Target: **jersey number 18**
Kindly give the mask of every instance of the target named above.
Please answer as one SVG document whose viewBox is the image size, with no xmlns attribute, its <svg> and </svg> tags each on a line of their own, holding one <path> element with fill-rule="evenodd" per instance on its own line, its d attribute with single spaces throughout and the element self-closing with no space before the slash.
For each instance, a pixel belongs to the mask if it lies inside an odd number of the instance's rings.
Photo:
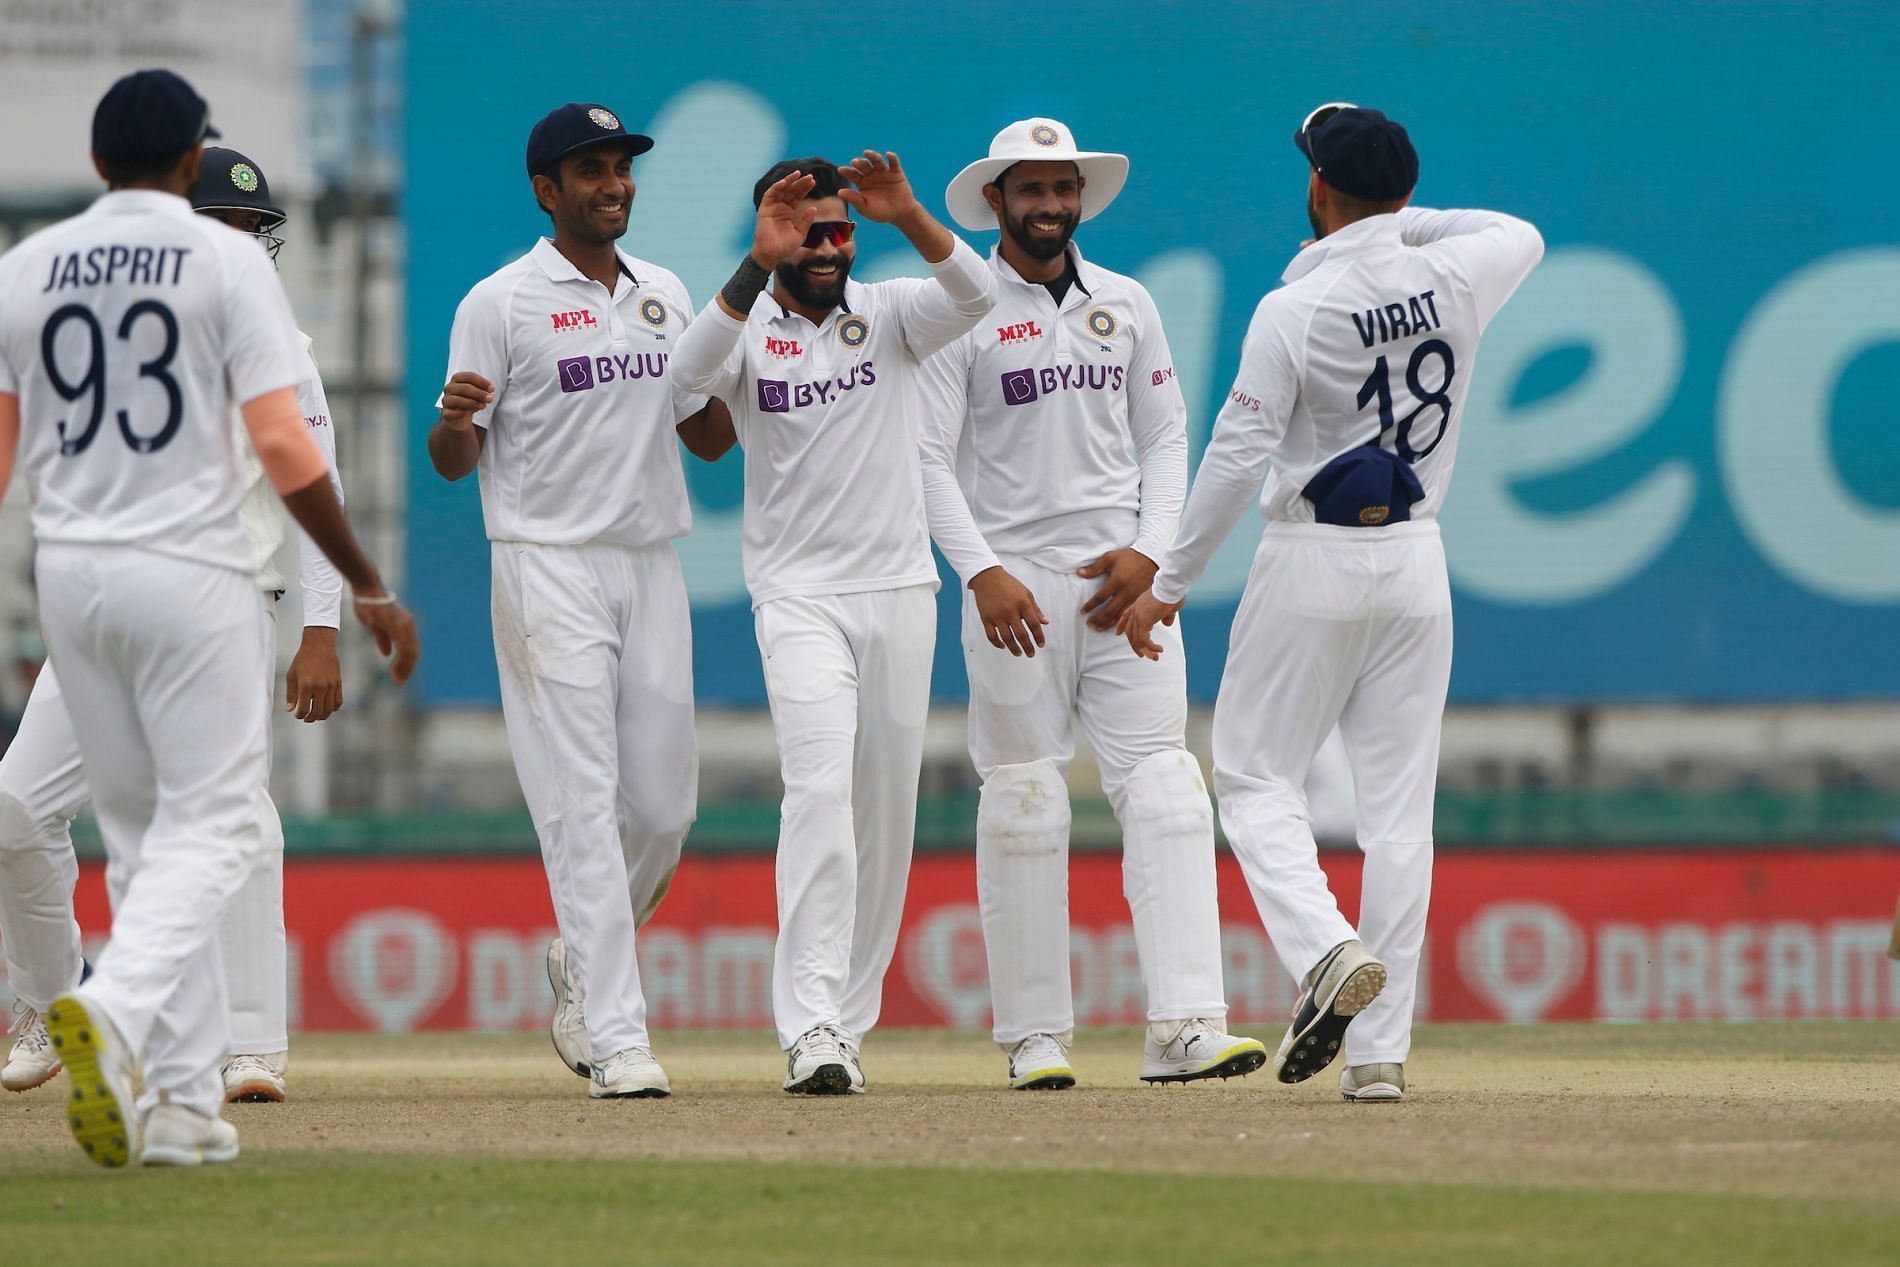
<svg viewBox="0 0 1900 1267">
<path fill-rule="evenodd" d="M 1430 454 L 1442 440 L 1449 419 L 1451 404 L 1448 393 L 1456 370 L 1451 346 L 1439 338 L 1423 341 L 1414 351 L 1405 370 L 1406 385 L 1419 404 L 1411 412 L 1395 421 L 1386 356 L 1381 355 L 1358 393 L 1357 407 L 1362 409 L 1375 398 L 1378 402 L 1381 440 L 1388 429 L 1395 430 L 1395 452 L 1408 464 L 1415 463 Z M 1414 423 L 1426 409 L 1434 406 L 1441 410 L 1436 433 L 1422 448 L 1415 448 L 1411 442 Z M 1428 354 L 1442 362 L 1442 379 L 1436 388 L 1427 390 L 1420 381 L 1420 370 Z"/>
</svg>

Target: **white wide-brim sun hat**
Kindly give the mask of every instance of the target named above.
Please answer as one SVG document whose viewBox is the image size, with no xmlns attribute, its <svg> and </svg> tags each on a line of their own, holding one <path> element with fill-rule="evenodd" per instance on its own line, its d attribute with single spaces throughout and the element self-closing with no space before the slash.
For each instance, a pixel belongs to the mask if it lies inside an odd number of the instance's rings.
<svg viewBox="0 0 1900 1267">
<path fill-rule="evenodd" d="M 1047 118 L 1033 118 L 1014 122 L 995 135 L 987 157 L 967 165 L 950 183 L 945 194 L 948 213 L 963 228 L 976 231 L 997 228 L 996 216 L 981 191 L 1008 168 L 1022 161 L 1071 161 L 1076 163 L 1085 182 L 1080 199 L 1080 219 L 1086 221 L 1102 211 L 1123 189 L 1130 165 L 1126 155 L 1077 150 L 1071 130 L 1059 121 Z"/>
</svg>

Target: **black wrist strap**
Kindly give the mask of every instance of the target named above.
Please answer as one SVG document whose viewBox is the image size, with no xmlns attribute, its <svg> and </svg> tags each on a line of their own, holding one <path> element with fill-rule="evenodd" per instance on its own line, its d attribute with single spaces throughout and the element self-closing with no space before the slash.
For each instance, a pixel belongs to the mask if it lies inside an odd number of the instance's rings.
<svg viewBox="0 0 1900 1267">
<path fill-rule="evenodd" d="M 721 290 L 720 296 L 727 306 L 739 313 L 749 313 L 758 296 L 764 291 L 770 280 L 771 273 L 759 265 L 748 253 L 730 279 Z"/>
</svg>

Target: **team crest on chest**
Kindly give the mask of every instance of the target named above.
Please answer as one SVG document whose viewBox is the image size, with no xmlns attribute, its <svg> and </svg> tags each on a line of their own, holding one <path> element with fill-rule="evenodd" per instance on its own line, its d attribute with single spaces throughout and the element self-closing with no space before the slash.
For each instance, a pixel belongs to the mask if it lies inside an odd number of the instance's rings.
<svg viewBox="0 0 1900 1267">
<path fill-rule="evenodd" d="M 837 331 L 840 340 L 846 347 L 854 349 L 862 347 L 868 338 L 869 324 L 862 316 L 850 315 L 838 322 Z"/>
<path fill-rule="evenodd" d="M 259 177 L 255 169 L 247 163 L 240 162 L 231 167 L 229 175 L 233 186 L 244 193 L 253 193 L 259 188 Z"/>
<path fill-rule="evenodd" d="M 663 328 L 667 322 L 667 312 L 664 304 L 658 298 L 649 296 L 639 303 L 639 314 L 648 325 L 656 329 Z"/>
<path fill-rule="evenodd" d="M 1090 311 L 1085 318 L 1089 331 L 1099 339 L 1108 339 L 1113 337 L 1119 329 L 1118 320 L 1110 310 L 1098 307 Z"/>
</svg>

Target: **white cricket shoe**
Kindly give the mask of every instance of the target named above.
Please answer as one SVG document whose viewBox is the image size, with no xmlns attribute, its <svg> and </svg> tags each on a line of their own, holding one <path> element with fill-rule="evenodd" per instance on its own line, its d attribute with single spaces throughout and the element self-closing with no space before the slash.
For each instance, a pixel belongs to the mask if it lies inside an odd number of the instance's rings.
<svg viewBox="0 0 1900 1267">
<path fill-rule="evenodd" d="M 255 1054 L 233 1054 L 221 1068 L 225 1102 L 280 1103 L 286 1099 L 285 1073 L 287 1068 L 287 1050 L 273 1053 Z"/>
<path fill-rule="evenodd" d="M 21 1002 L 14 1005 L 15 1020 L 10 1032 L 17 1035 L 0 1074 L 0 1086 L 11 1092 L 22 1092 L 41 1086 L 60 1072 L 63 1064 L 55 1053 L 44 1020 L 36 1010 Z"/>
<path fill-rule="evenodd" d="M 1076 1079 L 1067 1057 L 1067 1044 L 1052 1034 L 1038 1033 L 1024 1038 L 1009 1050 L 1009 1087 L 1015 1090 L 1062 1090 L 1074 1087 Z"/>
<path fill-rule="evenodd" d="M 141 1163 L 150 1166 L 193 1166 L 234 1161 L 239 1154 L 238 1133 L 235 1127 L 218 1117 L 205 1115 L 182 1105 L 162 1101 L 151 1109 L 144 1119 Z"/>
<path fill-rule="evenodd" d="M 788 1075 L 783 1084 L 783 1090 L 796 1095 L 843 1095 L 863 1090 L 862 1070 L 847 1051 L 844 1035 L 831 1025 L 819 1025 L 800 1036 L 788 1054 Z"/>
<path fill-rule="evenodd" d="M 564 939 L 557 937 L 549 945 L 546 960 L 547 974 L 556 999 L 550 1027 L 550 1035 L 557 1054 L 565 1065 L 580 1077 L 591 1076 L 591 1048 L 585 1025 L 582 990 L 579 982 L 570 975 Z"/>
<path fill-rule="evenodd" d="M 93 1162 L 108 1167 L 126 1166 L 139 1146 L 138 1121 L 134 1106 L 132 1058 L 125 1041 L 105 1012 L 78 992 L 61 995 L 49 1008 L 45 1018 L 53 1049 L 68 1071 L 68 1118 L 72 1135 Z"/>
<path fill-rule="evenodd" d="M 620 1052 L 593 1066 L 590 1077 L 589 1096 L 596 1099 L 621 1098 L 663 1098 L 670 1095 L 670 1087 L 665 1074 L 650 1048 L 634 1047 Z"/>
<path fill-rule="evenodd" d="M 1403 1100 L 1405 1084 L 1403 1063 L 1386 1062 L 1347 1067 L 1340 1076 L 1340 1088 L 1344 1100 L 1360 1102 L 1387 1102 Z"/>
<path fill-rule="evenodd" d="M 1378 997 L 1387 980 L 1387 969 L 1381 961 L 1371 955 L 1356 938 L 1334 947 L 1309 973 L 1295 1009 L 1294 1019 L 1274 1056 L 1274 1073 L 1280 1082 L 1290 1084 L 1306 1080 L 1325 1068 L 1339 1052 L 1349 1023 Z"/>
<path fill-rule="evenodd" d="M 1246 1075 L 1261 1068 L 1267 1062 L 1266 1048 L 1259 1040 L 1227 1034 L 1221 1021 L 1205 1018 L 1150 1023 L 1146 1033 L 1141 1080 L 1151 1083 L 1179 1083 L 1218 1077 L 1222 1079 Z"/>
<path fill-rule="evenodd" d="M 863 1093 L 866 1082 L 861 1063 L 860 1046 L 857 1040 L 840 1031 L 839 1036 L 839 1046 L 845 1058 L 847 1074 L 850 1080 L 849 1093 L 858 1094 Z"/>
</svg>

